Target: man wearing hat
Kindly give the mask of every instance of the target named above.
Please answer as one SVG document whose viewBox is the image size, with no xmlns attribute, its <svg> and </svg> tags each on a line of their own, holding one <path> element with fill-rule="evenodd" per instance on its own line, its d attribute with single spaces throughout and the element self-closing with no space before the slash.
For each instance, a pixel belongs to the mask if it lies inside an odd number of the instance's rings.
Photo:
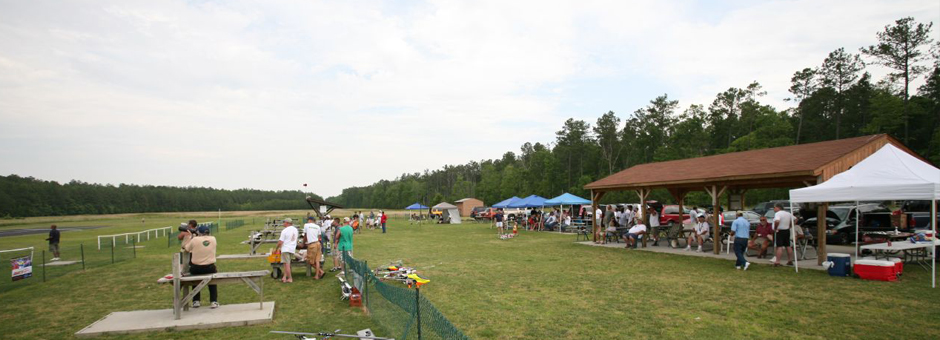
<svg viewBox="0 0 940 340">
<path fill-rule="evenodd" d="M 277 251 L 281 252 L 281 261 L 285 269 L 282 279 L 283 284 L 292 282 L 291 267 L 291 262 L 295 253 L 299 235 L 297 228 L 293 226 L 291 218 L 285 218 L 283 221 L 284 228 L 281 233 L 277 246 Z"/>
<path fill-rule="evenodd" d="M 207 225 L 197 227 L 196 232 L 197 236 L 192 237 L 185 246 L 185 250 L 191 254 L 191 258 L 190 275 L 200 275 L 217 273 L 217 269 L 215 265 L 216 259 L 216 251 L 217 243 L 215 237 L 209 235 L 210 231 Z M 217 286 L 213 284 L 208 286 L 211 304 L 211 308 L 219 308 Z M 196 308 L 200 307 L 200 303 L 201 293 L 197 293 L 193 298 L 192 307 Z"/>
<path fill-rule="evenodd" d="M 704 213 L 697 215 L 697 222 L 695 222 L 693 229 L 693 233 L 688 237 L 686 251 L 691 251 L 691 245 L 696 242 L 698 246 L 696 252 L 702 252 L 703 243 L 708 237 L 710 230 L 710 226 L 706 220 L 706 217 Z"/>
</svg>

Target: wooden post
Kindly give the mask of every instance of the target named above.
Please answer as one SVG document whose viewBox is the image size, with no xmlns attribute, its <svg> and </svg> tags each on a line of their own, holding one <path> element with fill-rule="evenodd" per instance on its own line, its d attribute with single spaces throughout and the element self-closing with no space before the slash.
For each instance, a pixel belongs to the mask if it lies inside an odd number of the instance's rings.
<svg viewBox="0 0 940 340">
<path fill-rule="evenodd" d="M 605 192 L 601 191 L 596 192 L 593 190 L 591 191 L 592 201 L 592 210 L 594 214 L 592 218 L 593 218 L 592 225 L 593 235 L 594 242 L 598 242 L 597 236 L 598 232 L 598 228 L 602 228 L 599 224 L 601 224 L 603 220 L 601 218 L 601 223 L 597 223 L 599 216 L 595 213 L 598 209 L 599 204 L 599 200 L 604 196 Z"/>
<path fill-rule="evenodd" d="M 637 193 L 640 199 L 640 207 L 639 213 L 641 218 L 647 227 L 647 233 L 642 239 L 642 247 L 645 248 L 647 247 L 647 240 L 650 234 L 649 225 L 647 221 L 647 215 L 646 202 L 648 197 L 651 190 L 648 188 L 641 188 L 636 190 Z"/>
<path fill-rule="evenodd" d="M 684 189 L 669 189 L 670 193 L 676 201 L 678 205 L 678 209 L 680 230 L 684 229 L 684 223 L 683 225 L 684 217 L 684 207 L 683 209 L 684 202 L 684 198 L 688 192 Z M 677 248 L 679 246 L 678 239 L 685 235 L 680 232 L 677 236 L 676 243 Z M 673 245 L 669 244 L 670 248 Z M 669 242 L 668 238 L 666 242 Z"/>
<path fill-rule="evenodd" d="M 173 305 L 174 319 L 178 321 L 181 317 L 180 294 L 180 275 L 181 277 L 180 265 L 181 259 L 179 251 L 173 254 L 172 270 L 174 293 L 174 301 Z"/>
<path fill-rule="evenodd" d="M 727 188 L 726 186 L 719 187 L 715 184 L 710 187 L 706 187 L 705 190 L 712 198 L 713 212 L 713 251 L 716 255 L 720 253 L 720 233 L 719 216 L 720 212 L 719 199 Z"/>
</svg>

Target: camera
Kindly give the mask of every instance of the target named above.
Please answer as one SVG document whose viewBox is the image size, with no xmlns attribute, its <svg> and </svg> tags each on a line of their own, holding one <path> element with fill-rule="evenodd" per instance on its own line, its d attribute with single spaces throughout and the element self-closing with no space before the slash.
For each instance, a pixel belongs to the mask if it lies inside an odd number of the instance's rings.
<svg viewBox="0 0 940 340">
<path fill-rule="evenodd" d="M 181 224 L 178 229 L 181 232 L 185 232 L 189 231 L 188 224 L 186 223 L 181 223 Z"/>
</svg>

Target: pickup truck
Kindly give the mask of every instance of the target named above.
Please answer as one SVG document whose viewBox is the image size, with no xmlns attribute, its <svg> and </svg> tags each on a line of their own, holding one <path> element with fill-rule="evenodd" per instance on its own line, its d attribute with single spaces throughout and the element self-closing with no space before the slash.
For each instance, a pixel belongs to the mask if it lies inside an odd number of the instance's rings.
<svg viewBox="0 0 940 340">
<path fill-rule="evenodd" d="M 908 219 L 907 225 L 912 227 L 914 229 L 927 229 L 931 227 L 930 221 L 931 209 L 931 205 L 929 200 L 925 201 L 904 201 L 901 205 L 901 209 L 895 212 L 895 214 L 900 214 L 902 213 L 907 215 Z M 937 222 L 940 226 L 940 214 L 938 214 Z"/>
<path fill-rule="evenodd" d="M 861 204 L 857 207 L 852 203 L 851 205 L 831 205 L 827 214 L 827 222 L 826 239 L 827 243 L 831 243 L 847 245 L 855 241 L 856 209 L 860 215 L 859 230 L 862 235 L 883 232 L 895 231 L 895 229 L 891 222 L 892 211 L 881 204 Z M 804 219 L 801 225 L 807 232 L 815 234 L 816 226 L 816 217 Z M 911 231 L 912 228 L 900 230 L 901 231 Z M 862 241 L 863 237 L 858 238 Z"/>
</svg>

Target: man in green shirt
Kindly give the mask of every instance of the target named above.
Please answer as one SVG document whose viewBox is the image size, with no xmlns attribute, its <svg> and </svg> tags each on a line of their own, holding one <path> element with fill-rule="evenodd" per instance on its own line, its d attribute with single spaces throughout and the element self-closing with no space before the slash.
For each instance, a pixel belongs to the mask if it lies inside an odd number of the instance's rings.
<svg viewBox="0 0 940 340">
<path fill-rule="evenodd" d="M 350 219 L 348 218 L 344 218 L 344 225 L 339 229 L 337 233 L 339 234 L 338 249 L 342 255 L 348 255 L 349 257 L 353 257 L 353 233 L 354 231 L 350 224 Z M 346 265 L 343 261 L 341 265 Z"/>
</svg>

